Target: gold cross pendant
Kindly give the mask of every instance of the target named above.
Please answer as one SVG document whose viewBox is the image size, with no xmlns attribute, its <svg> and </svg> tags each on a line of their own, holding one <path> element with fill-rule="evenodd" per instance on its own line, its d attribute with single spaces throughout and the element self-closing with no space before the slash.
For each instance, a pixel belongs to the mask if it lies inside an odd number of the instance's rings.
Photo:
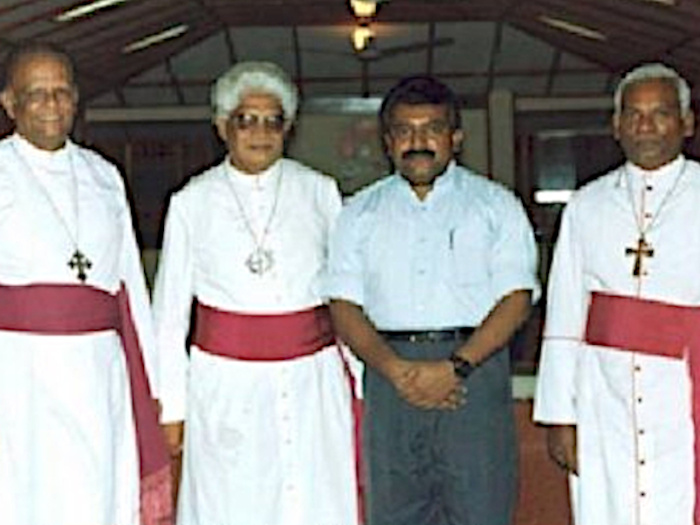
<svg viewBox="0 0 700 525">
<path fill-rule="evenodd" d="M 654 251 L 650 244 L 647 243 L 642 233 L 637 242 L 637 246 L 633 248 L 628 246 L 625 250 L 625 255 L 628 256 L 634 255 L 634 262 L 632 274 L 635 277 L 640 277 L 642 274 L 643 257 L 653 257 Z"/>
</svg>

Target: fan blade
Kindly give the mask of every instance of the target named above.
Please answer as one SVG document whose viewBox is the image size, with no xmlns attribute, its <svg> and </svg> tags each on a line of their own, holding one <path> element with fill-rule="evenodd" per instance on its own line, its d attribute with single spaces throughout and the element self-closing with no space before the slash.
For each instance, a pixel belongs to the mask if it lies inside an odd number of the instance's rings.
<svg viewBox="0 0 700 525">
<path fill-rule="evenodd" d="M 303 53 L 322 54 L 326 55 L 341 56 L 351 58 L 356 54 L 351 51 L 344 51 L 327 49 L 321 48 L 307 47 L 303 47 L 299 50 Z"/>
<path fill-rule="evenodd" d="M 454 38 L 448 37 L 443 38 L 438 38 L 432 41 L 417 42 L 409 44 L 379 49 L 379 56 L 375 58 L 382 59 L 405 53 L 409 53 L 421 51 L 433 48 L 448 46 L 454 44 Z"/>
</svg>

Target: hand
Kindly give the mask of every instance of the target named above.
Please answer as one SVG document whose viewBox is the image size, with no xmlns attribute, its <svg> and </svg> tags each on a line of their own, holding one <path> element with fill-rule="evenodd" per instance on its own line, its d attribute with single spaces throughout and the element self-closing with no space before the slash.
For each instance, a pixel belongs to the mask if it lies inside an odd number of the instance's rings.
<svg viewBox="0 0 700 525">
<path fill-rule="evenodd" d="M 577 455 L 577 430 L 575 425 L 555 425 L 547 427 L 547 445 L 549 454 L 556 464 L 563 469 L 576 475 L 578 474 Z"/>
<path fill-rule="evenodd" d="M 181 454 L 183 445 L 184 426 L 184 422 L 174 422 L 176 423 L 163 424 L 161 425 L 169 452 L 171 456 L 175 456 Z"/>
<path fill-rule="evenodd" d="M 454 373 L 452 364 L 448 360 L 436 361 L 402 361 L 400 366 L 394 369 L 395 373 L 390 378 L 399 395 L 407 402 L 419 408 L 426 409 L 456 409 L 464 403 L 464 391 L 460 380 Z"/>
<path fill-rule="evenodd" d="M 175 422 L 177 423 L 163 424 L 161 425 L 169 452 L 171 460 L 172 492 L 171 496 L 174 508 L 177 508 L 177 503 L 182 472 L 182 455 L 184 428 L 184 422 Z"/>
</svg>

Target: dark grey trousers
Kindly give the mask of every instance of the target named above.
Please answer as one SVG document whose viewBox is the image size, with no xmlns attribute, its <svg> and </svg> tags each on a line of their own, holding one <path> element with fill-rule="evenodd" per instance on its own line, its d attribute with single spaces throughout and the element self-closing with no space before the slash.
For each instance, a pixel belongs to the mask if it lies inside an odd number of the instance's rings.
<svg viewBox="0 0 700 525">
<path fill-rule="evenodd" d="M 368 507 L 369 525 L 507 525 L 511 524 L 517 493 L 517 453 L 510 378 L 508 350 L 502 350 L 475 370 L 465 383 L 468 390 L 465 405 L 456 411 L 424 410 L 414 408 L 402 400 L 387 380 L 368 369 L 365 376 L 365 456 L 368 462 Z M 392 345 L 401 356 L 414 359 L 433 359 L 447 357 L 453 350 L 456 343 L 416 343 L 392 341 Z"/>
</svg>

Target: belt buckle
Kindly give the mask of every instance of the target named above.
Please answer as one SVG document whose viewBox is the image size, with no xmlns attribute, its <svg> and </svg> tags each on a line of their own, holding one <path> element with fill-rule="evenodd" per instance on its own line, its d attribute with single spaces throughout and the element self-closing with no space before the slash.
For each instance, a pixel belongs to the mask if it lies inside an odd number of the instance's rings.
<svg viewBox="0 0 700 525">
<path fill-rule="evenodd" d="M 440 342 L 442 339 L 442 334 L 438 331 L 427 331 L 424 335 L 424 340 L 431 343 Z"/>
<path fill-rule="evenodd" d="M 409 335 L 409 341 L 413 343 L 433 343 L 442 341 L 442 334 L 438 331 L 425 331 Z"/>
</svg>

